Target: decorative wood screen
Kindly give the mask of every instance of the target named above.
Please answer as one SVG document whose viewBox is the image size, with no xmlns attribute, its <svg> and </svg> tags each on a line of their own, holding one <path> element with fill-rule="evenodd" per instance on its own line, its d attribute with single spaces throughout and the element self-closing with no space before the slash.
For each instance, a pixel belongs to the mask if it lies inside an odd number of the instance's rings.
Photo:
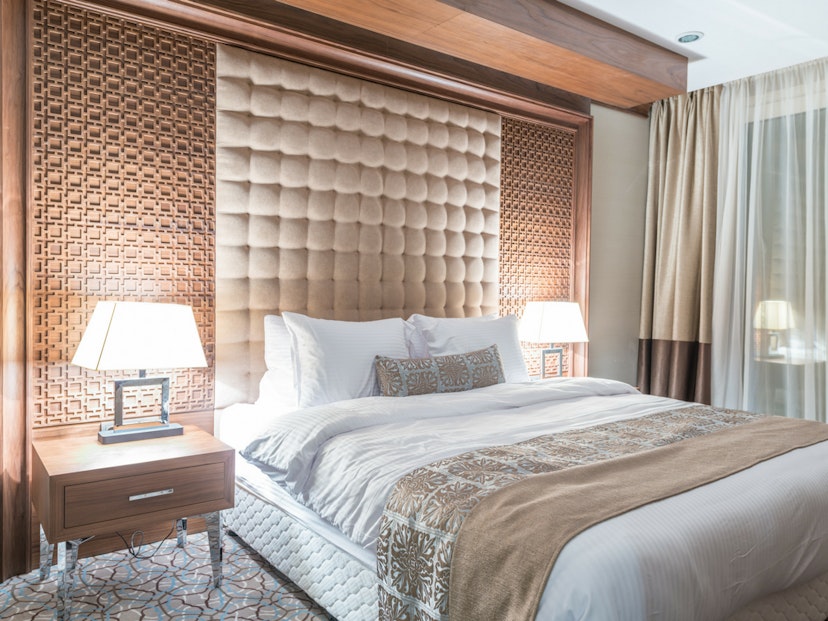
<svg viewBox="0 0 828 621">
<path fill-rule="evenodd" d="M 526 302 L 534 300 L 572 300 L 573 240 L 576 157 L 575 131 L 560 127 L 505 118 L 502 123 L 500 255 L 500 313 L 522 315 Z M 524 343 L 524 353 L 530 374 L 537 375 L 540 369 L 540 348 Z M 564 372 L 568 373 L 569 357 L 564 356 Z"/>
<path fill-rule="evenodd" d="M 34 96 L 32 213 L 30 218 L 31 314 L 30 342 L 33 360 L 31 381 L 32 421 L 34 426 L 105 420 L 111 410 L 111 374 L 86 371 L 68 364 L 96 302 L 101 299 L 172 301 L 193 305 L 210 367 L 173 373 L 173 411 L 208 409 L 214 404 L 215 274 L 214 150 L 215 146 L 215 44 L 46 0 L 34 2 L 33 39 Z M 572 128 L 503 118 L 502 143 L 500 250 L 500 312 L 520 314 L 526 301 L 533 299 L 572 299 L 574 205 L 578 139 Z M 530 370 L 537 370 L 537 354 L 528 350 Z"/>
<path fill-rule="evenodd" d="M 214 312 L 214 127 L 215 51 L 212 43 L 49 1 L 38 0 L 33 7 L 33 84 L 34 88 L 32 212 L 30 217 L 31 315 L 30 319 L 32 423 L 35 427 L 107 419 L 112 415 L 112 374 L 88 371 L 69 364 L 96 302 L 102 299 L 185 303 L 193 306 L 209 365 L 207 369 L 184 370 L 172 374 L 171 411 L 203 410 L 213 406 Z"/>
</svg>

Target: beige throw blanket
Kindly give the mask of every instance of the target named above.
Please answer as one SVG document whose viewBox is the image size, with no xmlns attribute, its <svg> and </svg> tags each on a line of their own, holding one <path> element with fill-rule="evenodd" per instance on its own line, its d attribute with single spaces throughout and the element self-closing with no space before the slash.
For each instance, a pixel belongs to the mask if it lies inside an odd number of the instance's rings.
<svg viewBox="0 0 828 621">
<path fill-rule="evenodd" d="M 454 547 L 450 579 L 449 617 L 453 621 L 469 621 L 482 619 L 515 620 L 534 620 L 541 596 L 557 555 L 571 538 L 593 525 L 646 504 L 678 494 L 719 479 L 791 450 L 828 439 L 828 425 L 802 420 L 768 417 L 750 423 L 636 454 L 557 472 L 535 476 L 503 489 L 485 498 L 466 519 Z"/>
<path fill-rule="evenodd" d="M 570 538 L 591 525 L 644 504 L 701 485 L 797 447 L 828 439 L 828 425 L 788 419 L 771 418 L 702 406 L 692 406 L 632 420 L 618 422 L 536 438 L 518 444 L 471 451 L 416 470 L 397 482 L 384 511 L 377 550 L 380 582 L 380 619 L 465 620 L 494 619 L 532 619 L 557 553 Z M 679 442 L 702 436 L 697 442 Z"/>
</svg>

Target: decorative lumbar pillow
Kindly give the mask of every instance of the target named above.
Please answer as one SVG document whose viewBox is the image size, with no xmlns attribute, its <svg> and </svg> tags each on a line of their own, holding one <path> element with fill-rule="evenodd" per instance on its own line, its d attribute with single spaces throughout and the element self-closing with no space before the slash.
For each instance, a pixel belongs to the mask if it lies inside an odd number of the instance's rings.
<svg viewBox="0 0 828 621">
<path fill-rule="evenodd" d="M 424 394 L 454 392 L 464 391 L 505 382 L 505 377 L 497 345 L 492 345 L 487 348 L 467 353 L 425 358 L 414 358 L 398 359 L 380 356 L 376 356 L 375 363 L 379 387 L 381 395 L 399 397 Z"/>
<path fill-rule="evenodd" d="M 295 377 L 299 407 L 310 407 L 347 399 L 377 395 L 374 361 L 375 356 L 403 357 L 409 355 L 405 337 L 404 320 L 396 318 L 373 321 L 355 322 L 310 318 L 296 313 L 284 312 L 282 316 L 291 338 Z"/>
<path fill-rule="evenodd" d="M 476 318 L 472 319 L 453 319 L 437 318 L 415 314 L 407 319 L 422 333 L 430 356 L 438 356 L 456 354 L 481 349 L 493 343 L 497 345 L 500 354 L 507 383 L 525 382 L 530 379 L 527 371 L 518 336 L 518 320 L 513 314 L 495 319 Z"/>
</svg>

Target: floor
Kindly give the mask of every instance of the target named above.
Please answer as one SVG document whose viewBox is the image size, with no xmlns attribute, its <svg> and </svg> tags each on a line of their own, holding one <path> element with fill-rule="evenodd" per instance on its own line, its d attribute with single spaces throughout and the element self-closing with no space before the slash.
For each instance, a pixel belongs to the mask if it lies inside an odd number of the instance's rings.
<svg viewBox="0 0 828 621">
<path fill-rule="evenodd" d="M 136 558 L 123 551 L 80 560 L 76 571 L 70 621 L 121 621 L 202 620 L 333 621 L 328 615 L 295 585 L 276 571 L 239 540 L 229 535 L 224 538 L 224 559 L 223 584 L 217 589 L 211 588 L 211 572 L 206 533 L 190 535 L 186 548 L 177 548 L 173 539 L 146 547 L 138 553 L 145 558 Z M 42 583 L 37 571 L 0 583 L 0 619 L 47 621 L 57 618 L 57 570 Z"/>
</svg>

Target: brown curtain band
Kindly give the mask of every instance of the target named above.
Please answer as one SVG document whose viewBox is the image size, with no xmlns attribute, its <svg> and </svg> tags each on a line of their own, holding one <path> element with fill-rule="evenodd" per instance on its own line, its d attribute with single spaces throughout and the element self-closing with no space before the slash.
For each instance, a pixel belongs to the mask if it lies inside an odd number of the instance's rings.
<svg viewBox="0 0 828 621">
<path fill-rule="evenodd" d="M 639 389 L 645 393 L 707 404 L 711 402 L 711 345 L 707 343 L 650 339 L 639 339 L 638 376 Z"/>
</svg>

